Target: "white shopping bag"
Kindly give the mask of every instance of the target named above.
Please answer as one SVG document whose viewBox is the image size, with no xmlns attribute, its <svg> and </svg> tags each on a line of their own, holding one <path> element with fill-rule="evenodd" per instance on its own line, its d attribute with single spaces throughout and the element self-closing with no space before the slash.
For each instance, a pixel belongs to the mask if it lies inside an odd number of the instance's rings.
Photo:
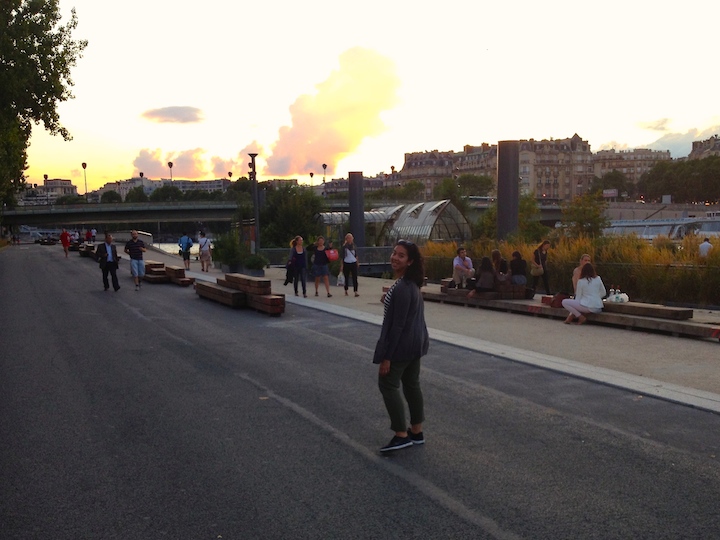
<svg viewBox="0 0 720 540">
<path fill-rule="evenodd" d="M 344 286 L 345 284 L 345 279 L 344 274 L 339 274 L 337 278 L 337 285 L 340 286 Z"/>
</svg>

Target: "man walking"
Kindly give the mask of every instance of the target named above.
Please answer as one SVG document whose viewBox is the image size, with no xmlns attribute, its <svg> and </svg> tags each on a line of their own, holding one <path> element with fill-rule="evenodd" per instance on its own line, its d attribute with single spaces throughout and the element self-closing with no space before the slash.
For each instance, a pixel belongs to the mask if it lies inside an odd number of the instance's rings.
<svg viewBox="0 0 720 540">
<path fill-rule="evenodd" d="M 96 257 L 102 270 L 104 290 L 109 290 L 108 273 L 111 275 L 113 288 L 117 292 L 120 288 L 117 277 L 118 259 L 117 251 L 116 247 L 113 243 L 113 237 L 109 232 L 105 232 L 105 243 L 100 244 L 96 252 Z"/>
<path fill-rule="evenodd" d="M 184 232 L 178 243 L 181 249 L 181 253 L 184 263 L 185 269 L 190 271 L 190 249 L 193 245 L 193 243 L 189 236 Z"/>
<path fill-rule="evenodd" d="M 70 235 L 64 227 L 60 236 L 60 240 L 64 250 L 65 256 L 65 258 L 68 258 L 68 252 L 71 241 L 71 239 Z"/>
<path fill-rule="evenodd" d="M 144 242 L 138 238 L 138 234 L 137 230 L 131 230 L 131 240 L 126 243 L 124 251 L 131 256 L 130 257 L 131 273 L 135 282 L 135 290 L 140 291 L 141 282 L 145 274 L 145 268 L 143 258 L 143 253 L 147 251 Z"/>
</svg>

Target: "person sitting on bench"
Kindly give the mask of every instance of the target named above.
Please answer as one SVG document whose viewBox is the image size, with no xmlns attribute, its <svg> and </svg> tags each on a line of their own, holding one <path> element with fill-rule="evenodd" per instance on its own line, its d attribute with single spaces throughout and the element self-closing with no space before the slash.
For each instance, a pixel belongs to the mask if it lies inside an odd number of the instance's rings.
<svg viewBox="0 0 720 540">
<path fill-rule="evenodd" d="M 493 292 L 495 291 L 496 274 L 491 259 L 488 257 L 483 257 L 481 260 L 480 266 L 477 273 L 477 278 L 474 289 L 468 294 L 468 297 L 473 297 L 476 293 Z"/>
<path fill-rule="evenodd" d="M 461 246 L 457 250 L 457 255 L 453 261 L 453 281 L 458 288 L 462 288 L 467 280 L 473 277 L 475 273 L 471 259 L 467 255 L 467 250 Z"/>
</svg>

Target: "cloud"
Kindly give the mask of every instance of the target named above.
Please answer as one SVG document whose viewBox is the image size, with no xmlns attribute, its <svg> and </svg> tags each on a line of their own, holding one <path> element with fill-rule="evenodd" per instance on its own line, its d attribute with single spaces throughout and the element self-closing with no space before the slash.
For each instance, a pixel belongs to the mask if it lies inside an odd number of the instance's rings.
<svg viewBox="0 0 720 540">
<path fill-rule="evenodd" d="M 153 109 L 143 112 L 141 116 L 148 120 L 158 123 L 198 123 L 204 121 L 202 110 L 195 107 L 183 106 L 172 106 L 157 109 Z"/>
<path fill-rule="evenodd" d="M 357 47 L 345 51 L 339 58 L 339 69 L 332 71 L 328 78 L 316 86 L 317 92 L 313 95 L 301 95 L 290 107 L 291 125 L 280 127 L 279 137 L 272 149 L 272 155 L 268 158 L 262 174 L 280 176 L 305 175 L 310 172 L 321 173 L 323 162 L 328 165 L 327 173 L 332 173 L 340 160 L 358 148 L 364 138 L 378 135 L 386 129 L 379 115 L 384 111 L 392 109 L 398 103 L 397 90 L 401 84 L 392 61 L 372 50 Z"/>
<path fill-rule="evenodd" d="M 692 142 L 706 140 L 715 134 L 720 133 L 720 125 L 716 125 L 708 128 L 701 131 L 695 128 L 689 130 L 685 133 L 667 133 L 646 147 L 654 150 L 670 150 L 672 158 L 687 157 L 692 149 Z"/>
<path fill-rule="evenodd" d="M 172 177 L 176 179 L 206 179 L 207 172 L 205 166 L 204 149 L 197 148 L 183 151 L 167 153 L 164 157 L 161 150 L 142 149 L 132 163 L 137 172 L 143 172 L 146 178 L 171 178 L 170 169 L 167 162 L 173 162 Z"/>
<path fill-rule="evenodd" d="M 656 131 L 667 131 L 669 128 L 670 118 L 662 118 L 657 120 L 649 122 L 642 122 L 638 124 L 642 129 Z"/>
<path fill-rule="evenodd" d="M 616 141 L 610 141 L 599 146 L 598 151 L 615 149 L 616 150 L 626 150 L 630 148 L 626 143 L 621 143 Z"/>
</svg>

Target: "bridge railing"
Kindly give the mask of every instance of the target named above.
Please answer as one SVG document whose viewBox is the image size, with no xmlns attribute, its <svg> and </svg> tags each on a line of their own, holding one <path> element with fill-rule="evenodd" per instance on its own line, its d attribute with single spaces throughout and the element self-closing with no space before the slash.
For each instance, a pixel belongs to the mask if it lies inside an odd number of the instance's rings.
<svg viewBox="0 0 720 540">
<path fill-rule="evenodd" d="M 380 247 L 362 247 L 357 249 L 358 260 L 362 263 L 383 264 L 388 263 L 393 249 L 393 246 L 384 246 Z M 289 248 L 264 248 L 259 251 L 270 261 L 270 266 L 285 266 L 291 249 Z"/>
</svg>

